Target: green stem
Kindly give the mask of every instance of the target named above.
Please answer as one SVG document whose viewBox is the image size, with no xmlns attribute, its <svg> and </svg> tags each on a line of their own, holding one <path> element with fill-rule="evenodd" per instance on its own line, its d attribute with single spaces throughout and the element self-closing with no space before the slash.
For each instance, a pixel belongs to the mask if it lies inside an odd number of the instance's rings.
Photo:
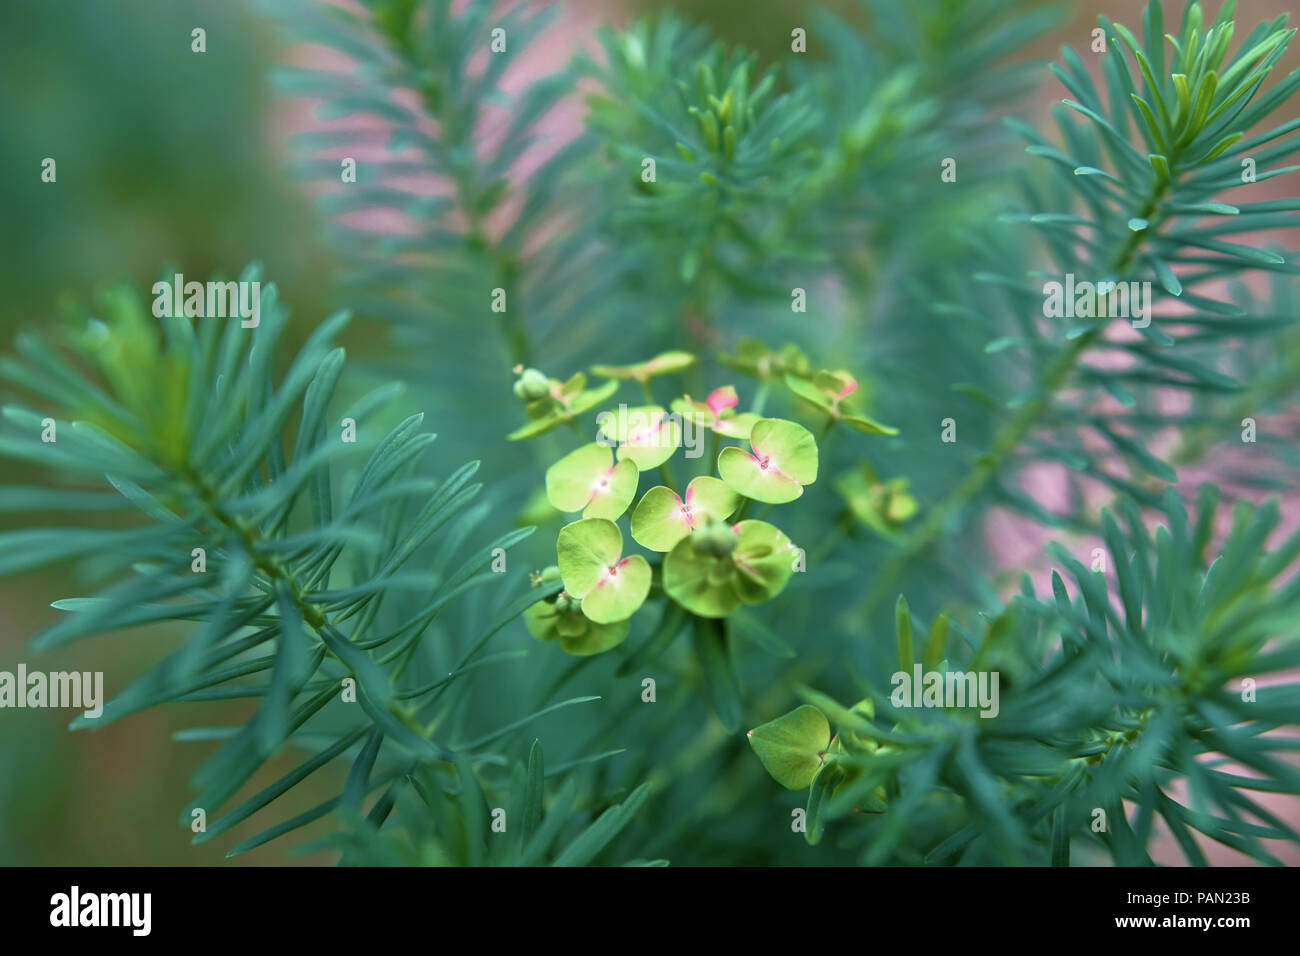
<svg viewBox="0 0 1300 956">
<path fill-rule="evenodd" d="M 665 461 L 659 468 L 661 479 L 665 486 L 677 494 L 677 488 L 669 461 Z M 654 394 L 647 378 L 638 376 L 637 381 L 641 389 L 644 398 L 648 405 L 655 405 Z"/>
<path fill-rule="evenodd" d="M 1057 393 L 1065 387 L 1083 355 L 1101 335 L 1103 328 L 1098 325 L 1076 338 L 1057 354 L 1044 373 L 1037 396 L 1019 408 L 1015 415 L 995 436 L 988 452 L 981 456 L 962 482 L 940 501 L 904 542 L 902 551 L 884 564 L 861 608 L 861 613 L 868 616 L 892 596 L 893 589 L 907 568 L 941 536 L 951 520 L 977 498 L 1022 443 L 1054 408 Z M 1144 233 L 1132 232 L 1109 265 L 1108 273 L 1115 274 L 1128 268 L 1141 243 Z M 1151 219 L 1172 180 L 1157 182 L 1150 196 L 1136 214 L 1138 218 Z M 1176 161 L 1175 156 L 1170 158 L 1171 172 Z"/>
<path fill-rule="evenodd" d="M 256 569 L 269 579 L 283 581 L 306 625 L 318 633 L 331 626 L 323 613 L 306 599 L 304 589 L 279 559 L 261 552 L 258 546 L 259 536 L 255 527 L 240 519 L 229 515 L 218 504 L 216 491 L 198 474 L 188 467 L 180 473 L 181 480 L 194 489 L 208 519 L 226 530 L 238 539 L 243 550 Z M 325 653 L 335 656 L 327 647 Z"/>
<path fill-rule="evenodd" d="M 659 470 L 661 478 L 665 485 L 677 495 L 677 488 L 669 462 L 666 461 L 659 466 Z"/>
<path fill-rule="evenodd" d="M 516 279 L 520 264 L 514 254 L 489 235 L 481 200 L 491 185 L 485 187 L 476 180 L 476 164 L 457 163 L 450 174 L 456 203 L 467 224 L 464 246 L 468 251 L 481 254 L 488 262 L 496 281 L 506 294 L 506 309 L 500 315 L 502 333 L 512 364 L 528 365 L 531 349 L 517 294 Z M 437 104 L 426 97 L 426 110 L 442 122 L 445 135 L 454 147 L 453 151 L 462 151 L 467 155 L 473 155 L 472 126 L 450 121 Z"/>
</svg>

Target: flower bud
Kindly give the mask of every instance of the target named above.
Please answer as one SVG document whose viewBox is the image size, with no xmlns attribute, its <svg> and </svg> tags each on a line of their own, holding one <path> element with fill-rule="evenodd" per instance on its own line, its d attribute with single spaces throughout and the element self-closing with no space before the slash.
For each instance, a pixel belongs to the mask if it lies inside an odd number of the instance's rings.
<svg viewBox="0 0 1300 956">
<path fill-rule="evenodd" d="M 546 375 L 535 368 L 525 368 L 513 386 L 516 396 L 526 402 L 534 401 L 547 397 L 550 393 L 550 384 Z"/>
<path fill-rule="evenodd" d="M 712 518 L 692 530 L 692 546 L 697 552 L 722 557 L 729 555 L 736 547 L 736 535 L 725 522 Z"/>
<path fill-rule="evenodd" d="M 539 571 L 535 571 L 530 574 L 530 582 L 534 587 L 560 580 L 559 566 L 551 565 Z"/>
</svg>

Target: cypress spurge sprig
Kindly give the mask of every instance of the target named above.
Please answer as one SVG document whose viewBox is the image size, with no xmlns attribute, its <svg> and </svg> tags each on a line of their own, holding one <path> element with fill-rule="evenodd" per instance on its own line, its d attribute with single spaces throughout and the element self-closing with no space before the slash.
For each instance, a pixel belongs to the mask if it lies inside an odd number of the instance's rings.
<svg viewBox="0 0 1300 956">
<path fill-rule="evenodd" d="M 151 317 L 144 301 L 129 288 L 107 293 L 100 316 L 60 334 L 20 336 L 21 359 L 0 360 L 0 375 L 29 396 L 29 403 L 5 405 L 0 457 L 35 464 L 54 480 L 38 487 L 0 485 L 0 510 L 64 513 L 111 510 L 122 517 L 115 527 L 39 526 L 0 533 L 0 574 L 10 575 L 70 560 L 107 585 L 95 595 L 53 602 L 63 616 L 34 637 L 37 649 L 58 648 L 90 635 L 166 622 L 185 637 L 180 646 L 106 702 L 101 715 L 77 717 L 74 728 L 96 728 L 160 704 L 226 700 L 253 704 L 234 728 L 194 728 L 187 739 L 221 742 L 192 776 L 198 795 L 180 816 L 197 844 L 219 837 L 279 800 L 322 768 L 347 756 L 352 762 L 342 794 L 247 838 L 229 852 L 243 853 L 340 810 L 356 811 L 368 794 L 383 789 L 367 820 L 382 824 L 399 796 L 414 785 L 431 801 L 437 794 L 482 792 L 472 763 L 537 717 L 522 712 L 503 728 L 465 738 L 447 733 L 445 692 L 477 669 L 509 658 L 482 654 L 487 642 L 536 600 L 537 592 L 490 566 L 534 529 L 516 529 L 465 553 L 463 542 L 477 520 L 469 505 L 482 489 L 471 482 L 477 462 L 438 478 L 422 473 L 420 458 L 434 440 L 416 414 L 380 431 L 380 411 L 396 391 L 387 385 L 344 406 L 335 401 L 344 370 L 344 349 L 331 345 L 349 317 L 334 315 L 315 330 L 277 384 L 271 360 L 289 319 L 272 284 L 262 288 L 257 326 L 209 315 Z M 268 761 L 287 747 L 308 749 L 306 761 L 231 807 L 226 806 Z M 458 862 L 486 861 L 487 829 L 471 805 L 451 823 L 467 831 Z M 495 589 L 489 621 L 464 613 L 467 594 Z M 554 825 L 545 837 L 514 851 L 544 861 L 559 836 Z M 429 663 L 435 631 L 455 667 L 431 673 Z M 628 814 L 605 822 L 595 835 L 608 839 L 632 818 Z M 597 700 L 586 696 L 548 702 L 542 713 Z M 552 808 L 557 826 L 568 821 L 572 807 Z M 258 270 L 250 267 L 240 279 L 257 287 Z M 554 594 L 559 585 L 542 582 L 542 594 Z"/>
<path fill-rule="evenodd" d="M 1234 505 L 1227 537 L 1214 547 L 1221 492 L 1205 484 L 1191 513 L 1171 489 L 1164 494 L 1161 521 L 1152 534 L 1131 502 L 1102 515 L 1115 595 L 1104 572 L 1089 569 L 1058 544 L 1049 549 L 1060 569 L 1051 575 L 1051 596 L 1039 597 L 1026 576 L 1019 594 L 972 633 L 943 614 L 920 636 L 905 600 L 897 604 L 898 672 L 860 685 L 865 699 L 850 709 L 815 691 L 804 691 L 805 705 L 750 732 L 750 744 L 775 781 L 788 789 L 809 789 L 805 835 L 815 843 L 828 820 L 836 820 L 837 837 L 857 846 L 864 863 L 880 862 L 900 852 L 919 854 L 928 862 L 1068 864 L 1074 850 L 1106 853 L 1119 865 L 1149 865 L 1154 817 L 1163 819 L 1191 865 L 1207 862 L 1197 837 L 1215 840 L 1264 862 L 1279 863 L 1264 840 L 1300 843 L 1300 834 L 1255 797 L 1258 792 L 1300 794 L 1300 774 L 1289 759 L 1291 740 L 1273 731 L 1300 723 L 1300 688 L 1293 676 L 1299 662 L 1300 580 L 1291 574 L 1300 555 L 1300 532 L 1269 548 L 1265 543 L 1281 523 L 1278 504 Z M 965 672 L 999 676 L 993 700 L 950 699 L 944 690 Z M 925 673 L 926 695 L 905 692 L 916 669 Z M 921 819 L 946 821 L 942 828 L 913 826 Z"/>
<path fill-rule="evenodd" d="M 1273 226 L 1271 203 L 1241 206 L 1215 201 L 1222 190 L 1249 185 L 1298 167 L 1262 171 L 1262 166 L 1296 152 L 1296 141 L 1282 141 L 1297 128 L 1291 121 L 1245 141 L 1246 132 L 1278 110 L 1300 87 L 1300 71 L 1293 72 L 1262 98 L 1257 93 L 1295 35 L 1282 18 L 1257 26 L 1228 56 L 1234 37 L 1233 2 L 1226 2 L 1208 30 L 1199 2 L 1188 3 L 1178 37 L 1164 33 L 1161 4 L 1152 1 L 1145 9 L 1141 42 L 1127 27 L 1099 19 L 1110 45 L 1102 60 L 1107 88 L 1099 92 L 1079 56 L 1067 49 L 1053 71 L 1070 93 L 1056 115 L 1064 143 L 1056 146 L 1024 122 L 1012 124 L 1030 143 L 1026 153 L 1049 161 L 1061 180 L 1061 201 L 1069 207 L 1008 216 L 1007 220 L 1027 222 L 1044 234 L 1061 273 L 1076 273 L 1101 283 L 1146 283 L 1154 298 L 1178 298 L 1201 314 L 1236 316 L 1240 308 L 1211 298 L 1200 286 L 1254 270 L 1298 272 L 1283 254 L 1220 240 L 1220 233 Z M 1015 347 L 1032 356 L 1032 382 L 1005 402 L 1010 414 L 974 466 L 914 528 L 878 575 L 861 608 L 864 618 L 890 598 L 902 574 L 951 529 L 971 504 L 983 498 L 997 477 L 1036 454 L 1026 443 L 1044 430 L 1090 421 L 1111 451 L 1133 470 L 1172 481 L 1172 469 L 1093 410 L 1090 399 L 1101 392 L 1131 408 L 1137 401 L 1131 382 L 1189 390 L 1235 388 L 1238 384 L 1207 365 L 1179 354 L 1180 337 L 1162 327 L 1182 320 L 1182 315 L 1149 315 L 1132 323 L 1139 337 L 1116 345 L 1108 330 L 1115 319 L 1103 294 L 1081 295 L 1070 323 L 1022 321 L 1023 336 L 989 343 L 989 351 Z M 1020 291 L 1016 307 L 1051 314 L 1037 293 L 1040 272 L 1030 278 L 990 277 Z M 1141 493 L 1136 483 L 1111 474 L 1084 453 L 1085 472 L 1129 493 Z M 1102 347 L 1126 351 L 1138 369 L 1115 369 L 1089 361 Z M 1083 386 L 1088 399 L 1074 402 L 1067 395 L 1074 386 Z M 1229 230 L 1213 221 L 1223 216 L 1241 220 Z M 1063 459 L 1076 463 L 1084 449 L 1073 450 Z"/>
</svg>

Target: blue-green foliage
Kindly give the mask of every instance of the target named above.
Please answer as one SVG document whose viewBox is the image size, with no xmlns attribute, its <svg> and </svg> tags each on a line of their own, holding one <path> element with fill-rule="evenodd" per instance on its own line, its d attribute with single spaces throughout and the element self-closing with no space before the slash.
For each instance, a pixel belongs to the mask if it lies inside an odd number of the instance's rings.
<svg viewBox="0 0 1300 956">
<path fill-rule="evenodd" d="M 1261 421 L 1258 444 L 1240 445 L 1241 422 L 1294 404 L 1300 366 L 1293 253 L 1222 238 L 1289 225 L 1300 200 L 1253 201 L 1241 160 L 1252 159 L 1257 183 L 1288 172 L 1300 125 L 1276 119 L 1300 84 L 1300 73 L 1264 85 L 1293 35 L 1278 21 L 1230 36 L 1231 3 L 1208 23 L 1193 2 L 1176 28 L 1153 2 L 1135 33 L 1102 19 L 1101 84 L 1069 49 L 1052 71 L 1067 93 L 1051 133 L 1002 115 L 1043 68 L 1005 63 L 1059 20 L 1057 11 L 1008 0 L 863 0 L 854 16 L 810 19 L 811 50 L 768 65 L 669 14 L 601 35 L 602 50 L 507 96 L 501 78 L 547 15 L 439 0 L 364 0 L 362 13 L 296 0 L 264 0 L 292 37 L 335 48 L 347 66 L 279 74 L 286 93 L 322 98 L 320 117 L 363 122 L 300 137 L 296 172 L 333 185 L 320 204 L 348 269 L 337 284 L 339 302 L 386 336 L 369 361 L 347 367 L 329 342 L 344 320 L 327 319 L 273 388 L 273 345 L 284 318 L 269 288 L 261 328 L 164 319 L 161 336 L 143 306 L 120 296 L 63 351 L 33 335 L 0 368 L 29 401 L 8 411 L 0 452 L 48 468 L 58 483 L 0 491 L 6 510 L 111 511 L 136 520 L 16 531 L 0 539 L 0 572 L 74 559 L 102 592 L 74 602 L 39 644 L 165 621 L 186 641 L 109 705 L 105 720 L 171 701 L 251 699 L 242 723 L 192 734 L 224 742 L 194 776 L 211 839 L 255 812 L 285 822 L 237 845 L 242 850 L 328 815 L 342 828 L 314 844 L 352 863 L 1064 863 L 1097 850 L 1120 864 L 1145 863 L 1158 816 L 1193 864 L 1205 861 L 1193 831 L 1264 861 L 1296 833 L 1248 791 L 1300 792 L 1276 728 L 1300 721 L 1295 684 L 1264 684 L 1248 702 L 1238 685 L 1296 668 L 1296 538 L 1268 550 L 1278 508 L 1234 504 L 1232 533 L 1215 549 L 1212 486 L 1188 516 L 1172 482 L 1231 443 L 1242 457 L 1215 477 L 1293 490 L 1296 450 Z M 552 562 L 557 515 L 530 496 L 573 435 L 561 428 L 530 445 L 503 441 L 524 417 L 509 387 L 516 362 L 562 381 L 594 364 L 634 363 L 671 348 L 700 355 L 681 382 L 650 381 L 656 402 L 733 383 L 748 405 L 821 429 L 826 417 L 784 387 L 786 369 L 853 371 L 863 412 L 901 431 L 863 443 L 842 427 L 820 442 L 820 482 L 782 513 L 782 527 L 809 557 L 778 602 L 730 618 L 722 650 L 701 667 L 671 602 L 615 651 L 574 661 L 527 637 L 517 611 L 553 590 L 528 587 L 526 571 Z M 725 734 L 709 701 L 722 686 L 750 727 L 810 700 L 841 730 L 872 741 L 805 797 L 778 791 L 740 734 Z M 911 660 L 1003 674 L 997 718 L 888 706 L 901 646 Z M 1057 551 L 1050 600 L 1026 584 L 1008 603 L 983 537 L 995 507 L 1075 538 Z M 1043 285 L 1065 277 L 1152 283 L 1152 323 L 1115 332 L 1120 320 L 1050 318 Z M 590 92 L 584 130 L 527 175 L 542 120 L 580 84 Z M 892 527 L 863 519 L 853 490 L 906 478 L 920 512 Z M 301 776 L 335 761 L 349 768 L 340 796 L 314 808 L 277 809 Z M 283 747 L 308 751 L 301 769 L 223 812 L 258 767 Z M 1021 481 L 1027 467 L 1046 463 L 1065 474 L 1066 500 L 1049 506 Z M 417 418 L 385 417 L 398 380 L 443 436 L 431 448 Z M 340 220 L 374 209 L 398 213 L 408 228 L 400 237 Z M 358 160 L 356 184 L 340 182 L 340 157 L 379 146 L 387 158 Z M 816 846 L 790 830 L 792 809 L 815 816 Z M 1079 557 L 1105 545 L 1114 586 Z M 207 548 L 207 574 L 191 572 L 191 548 Z M 345 676 L 358 680 L 357 704 L 338 700 Z M 834 702 L 874 698 L 874 717 Z M 356 419 L 359 444 L 340 440 L 342 419 Z M 40 441 L 45 417 L 57 419 L 58 442 Z M 505 28 L 505 52 L 489 52 L 493 28 Z M 1106 810 L 1109 831 L 1091 829 L 1093 809 Z M 1246 287 L 1262 271 L 1268 297 Z"/>
</svg>

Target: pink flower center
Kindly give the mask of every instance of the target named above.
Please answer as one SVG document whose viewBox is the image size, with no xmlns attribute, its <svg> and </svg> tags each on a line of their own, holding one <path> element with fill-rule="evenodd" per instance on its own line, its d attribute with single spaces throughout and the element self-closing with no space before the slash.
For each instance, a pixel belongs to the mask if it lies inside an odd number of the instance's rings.
<svg viewBox="0 0 1300 956">
<path fill-rule="evenodd" d="M 610 479 L 613 469 L 611 468 L 601 475 L 592 485 L 593 494 L 599 494 L 608 490 L 610 485 Z"/>
</svg>

